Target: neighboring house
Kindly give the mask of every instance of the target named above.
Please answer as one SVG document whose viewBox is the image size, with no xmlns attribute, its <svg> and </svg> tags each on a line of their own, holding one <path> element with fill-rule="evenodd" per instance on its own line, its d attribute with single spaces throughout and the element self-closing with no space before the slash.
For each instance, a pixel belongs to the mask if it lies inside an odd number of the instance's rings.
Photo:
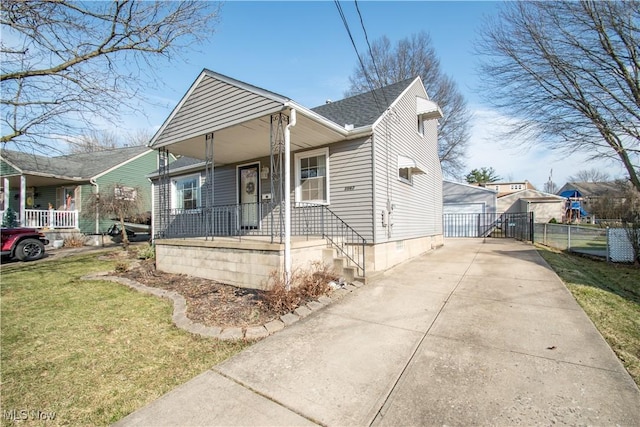
<svg viewBox="0 0 640 427">
<path fill-rule="evenodd" d="M 62 230 L 67 230 L 89 234 L 105 232 L 114 221 L 110 218 L 87 212 L 87 203 L 91 194 L 109 185 L 122 184 L 128 187 L 141 189 L 141 193 L 135 195 L 142 198 L 143 213 L 151 210 L 151 185 L 146 175 L 157 168 L 157 153 L 145 146 L 112 149 L 95 152 L 48 157 L 22 152 L 4 150 L 0 151 L 0 170 L 2 178 L 2 213 L 9 206 L 18 214 L 21 226 Z"/>
<path fill-rule="evenodd" d="M 535 190 L 535 188 L 529 181 L 525 180 L 524 181 L 506 182 L 496 182 L 483 184 L 482 187 L 494 190 L 498 193 L 498 197 L 499 197 L 524 190 Z"/>
<path fill-rule="evenodd" d="M 572 202 L 567 207 L 565 215 L 567 221 L 579 220 L 585 216 L 608 219 L 617 219 L 624 215 L 624 204 L 629 188 L 624 188 L 630 184 L 620 181 L 608 181 L 604 182 L 567 182 L 556 194 L 569 198 Z"/>
<path fill-rule="evenodd" d="M 241 286 L 260 287 L 271 270 L 284 267 L 285 278 L 294 268 L 313 260 L 327 260 L 327 244 L 332 246 L 336 265 L 346 261 L 352 269 L 342 269 L 362 277 L 366 272 L 381 271 L 442 244 L 442 174 L 437 152 L 437 119 L 443 117 L 439 107 L 427 97 L 421 78 L 405 80 L 378 90 L 308 109 L 283 96 L 208 70 L 204 70 L 153 138 L 149 146 L 159 150 L 160 168 L 152 177 L 154 200 L 154 228 L 158 269 L 214 278 Z M 163 159 L 170 154 L 184 156 L 166 168 Z"/>
<path fill-rule="evenodd" d="M 566 198 L 536 190 L 528 189 L 498 197 L 497 208 L 500 213 L 534 213 L 534 222 L 541 223 L 548 222 L 553 219 L 559 222 L 563 219 Z"/>
</svg>

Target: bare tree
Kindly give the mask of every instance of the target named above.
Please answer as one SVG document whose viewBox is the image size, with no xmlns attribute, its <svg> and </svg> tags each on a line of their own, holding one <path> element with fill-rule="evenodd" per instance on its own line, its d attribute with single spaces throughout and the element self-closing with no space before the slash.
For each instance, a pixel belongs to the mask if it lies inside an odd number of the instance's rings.
<svg viewBox="0 0 640 427">
<path fill-rule="evenodd" d="M 515 118 L 509 136 L 519 136 L 533 144 L 544 144 L 553 149 L 562 149 L 569 153 L 579 150 L 590 153 L 593 158 L 612 158 L 622 163 L 633 186 L 640 190 L 640 3 L 636 0 L 614 1 L 584 1 L 525 2 L 506 2 L 497 19 L 487 22 L 477 50 L 485 56 L 481 69 L 485 78 L 484 89 L 490 102 L 503 113 Z"/>
<path fill-rule="evenodd" d="M 611 179 L 608 173 L 595 168 L 590 169 L 581 170 L 567 178 L 567 182 L 605 182 Z"/>
<path fill-rule="evenodd" d="M 547 193 L 554 194 L 558 191 L 558 187 L 557 186 L 553 181 L 550 180 L 546 182 L 543 187 L 543 191 Z"/>
<path fill-rule="evenodd" d="M 0 141 L 4 143 L 11 141 L 17 144 L 29 143 L 43 151 L 43 141 L 78 134 L 78 130 L 95 129 L 92 124 L 98 121 L 115 122 L 122 114 L 141 111 L 140 104 L 144 99 L 143 89 L 151 86 L 158 80 L 153 71 L 163 60 L 170 60 L 184 52 L 187 48 L 211 36 L 220 6 L 214 3 L 189 0 L 177 2 L 120 0 L 105 2 L 88 2 L 33 0 L 2 0 L 0 20 L 3 35 L 0 46 L 1 64 L 0 83 L 3 111 L 0 120 L 3 129 Z"/>
<path fill-rule="evenodd" d="M 455 177 L 461 174 L 465 165 L 465 155 L 469 139 L 471 116 L 464 98 L 459 91 L 455 82 L 441 71 L 440 63 L 427 33 L 422 32 L 399 41 L 394 47 L 385 35 L 371 44 L 371 55 L 363 59 L 364 67 L 357 67 L 350 79 L 350 87 L 346 94 L 348 96 L 365 92 L 398 82 L 403 80 L 420 76 L 430 98 L 438 103 L 445 117 L 439 120 L 439 157 L 445 174 Z"/>
<path fill-rule="evenodd" d="M 123 145 L 118 141 L 118 137 L 115 133 L 108 131 L 103 131 L 93 130 L 72 139 L 67 140 L 69 147 L 68 152 L 72 154 L 75 153 L 89 153 L 98 151 L 102 151 L 106 149 L 114 149 Z"/>
<path fill-rule="evenodd" d="M 123 246 L 126 250 L 129 244 L 128 236 L 126 231 L 125 222 L 126 219 L 140 216 L 144 201 L 142 198 L 142 193 L 139 187 L 129 187 L 120 183 L 100 188 L 100 193 L 91 193 L 85 209 L 83 211 L 83 215 L 92 218 L 98 212 L 99 216 L 115 216 L 118 220 L 120 224 L 120 232 Z"/>
</svg>

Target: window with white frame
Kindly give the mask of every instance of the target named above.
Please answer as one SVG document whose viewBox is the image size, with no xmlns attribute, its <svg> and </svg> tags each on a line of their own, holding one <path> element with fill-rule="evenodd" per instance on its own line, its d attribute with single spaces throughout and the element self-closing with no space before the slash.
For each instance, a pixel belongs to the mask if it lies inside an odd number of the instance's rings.
<svg viewBox="0 0 640 427">
<path fill-rule="evenodd" d="M 329 204 L 329 153 L 328 148 L 321 149 L 295 154 L 296 178 L 296 185 L 295 196 L 296 202 Z"/>
<path fill-rule="evenodd" d="M 407 167 L 400 167 L 398 170 L 398 177 L 400 181 L 410 184 L 412 184 L 412 178 L 411 169 Z"/>
<path fill-rule="evenodd" d="M 184 177 L 178 178 L 174 180 L 174 208 L 181 209 L 195 209 L 199 206 L 200 196 L 200 175 L 191 175 Z"/>
</svg>

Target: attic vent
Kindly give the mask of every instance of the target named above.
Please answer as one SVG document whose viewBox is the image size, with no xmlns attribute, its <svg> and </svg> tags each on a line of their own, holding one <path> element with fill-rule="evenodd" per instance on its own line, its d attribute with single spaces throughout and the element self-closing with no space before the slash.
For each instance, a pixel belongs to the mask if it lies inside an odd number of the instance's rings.
<svg viewBox="0 0 640 427">
<path fill-rule="evenodd" d="M 332 100 L 328 99 L 324 102 L 327 104 L 331 104 L 332 102 Z"/>
</svg>

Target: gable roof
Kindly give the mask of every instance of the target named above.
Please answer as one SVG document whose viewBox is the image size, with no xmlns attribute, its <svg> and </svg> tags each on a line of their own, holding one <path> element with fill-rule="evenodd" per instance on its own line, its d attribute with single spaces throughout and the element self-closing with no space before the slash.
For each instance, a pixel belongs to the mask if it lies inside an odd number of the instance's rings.
<svg viewBox="0 0 640 427">
<path fill-rule="evenodd" d="M 311 110 L 332 121 L 340 125 L 352 125 L 356 128 L 371 125 L 382 115 L 385 111 L 413 82 L 416 78 L 411 78 L 371 91 L 346 98 L 338 101 L 332 102 L 312 108 Z"/>
<path fill-rule="evenodd" d="M 623 197 L 624 186 L 618 181 L 606 181 L 602 182 L 568 182 L 557 192 L 559 193 L 571 190 L 576 190 L 581 194 L 576 197 L 597 197 L 606 195 L 616 197 Z"/>
<path fill-rule="evenodd" d="M 62 177 L 78 180 L 87 180 L 98 176 L 142 154 L 151 151 L 147 146 L 135 146 L 111 149 L 88 153 L 82 153 L 51 157 L 9 150 L 2 150 L 0 157 L 23 174 Z"/>
<path fill-rule="evenodd" d="M 565 198 L 561 196 L 533 189 L 524 189 L 518 191 L 502 195 L 498 195 L 498 200 L 517 200 L 521 199 L 531 201 L 549 201 L 560 202 L 565 200 Z"/>
</svg>

